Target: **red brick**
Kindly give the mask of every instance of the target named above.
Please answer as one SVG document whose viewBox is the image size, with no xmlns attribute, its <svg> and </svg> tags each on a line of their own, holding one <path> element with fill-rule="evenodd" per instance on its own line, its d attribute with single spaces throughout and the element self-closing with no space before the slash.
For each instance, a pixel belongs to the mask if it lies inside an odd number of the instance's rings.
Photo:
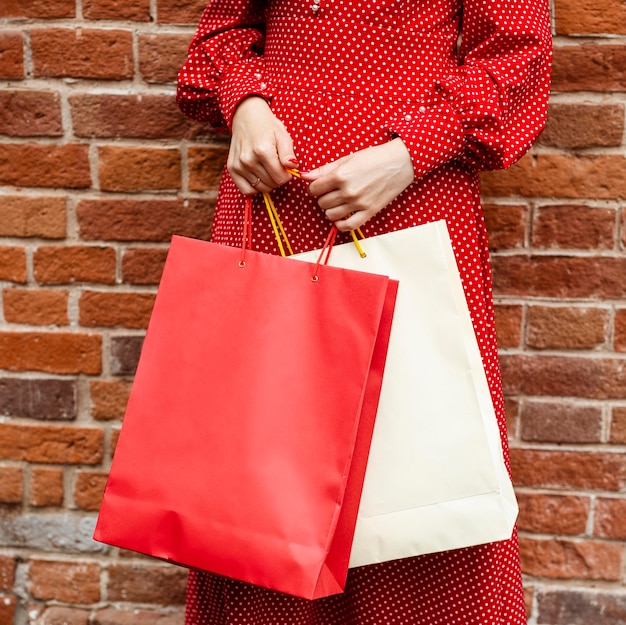
<svg viewBox="0 0 626 625">
<path fill-rule="evenodd" d="M 518 430 L 519 416 L 520 402 L 515 398 L 505 397 L 505 409 L 509 439 L 515 439 L 518 435 Z"/>
<path fill-rule="evenodd" d="M 527 214 L 527 209 L 523 206 L 518 206 L 487 204 L 483 208 L 489 239 L 489 245 L 492 250 L 518 248 L 524 247 Z"/>
<path fill-rule="evenodd" d="M 0 279 L 17 283 L 25 283 L 27 279 L 27 275 L 26 256 L 24 248 L 12 247 L 4 247 L 0 246 Z"/>
<path fill-rule="evenodd" d="M 556 33 L 566 35 L 579 34 L 626 34 L 626 5 L 620 0 L 599 0 L 591 4 L 578 2 L 574 0 L 555 0 Z"/>
<path fill-rule="evenodd" d="M 95 465 L 101 463 L 103 452 L 102 446 L 103 440 L 103 434 L 102 430 L 94 428 L 70 427 L 66 426 L 22 425 L 7 423 L 0 423 L 0 459 L 52 464 L 78 464 Z"/>
<path fill-rule="evenodd" d="M 593 399 L 626 399 L 626 371 L 623 366 L 623 360 L 615 358 L 585 357 L 572 357 L 545 355 L 524 355 L 502 354 L 501 359 L 502 372 L 505 392 L 510 395 L 566 397 L 577 397 Z"/>
<path fill-rule="evenodd" d="M 63 473 L 62 469 L 50 468 L 34 467 L 31 472 L 30 493 L 29 502 L 31 506 L 39 507 L 62 506 L 64 498 L 64 490 Z"/>
<path fill-rule="evenodd" d="M 191 146 L 188 151 L 188 179 L 189 190 L 196 191 L 215 190 L 218 188 L 220 179 L 226 162 L 228 150 L 224 147 L 199 146 L 197 147 Z"/>
<path fill-rule="evenodd" d="M 167 254 L 167 249 L 157 248 L 132 248 L 126 250 L 122 258 L 122 278 L 125 283 L 140 285 L 151 285 L 158 284 L 161 277 Z"/>
<path fill-rule="evenodd" d="M 533 602 L 534 600 L 534 588 L 525 582 L 523 591 L 524 593 L 524 599 L 526 615 L 527 621 L 531 618 Z"/>
<path fill-rule="evenodd" d="M 528 311 L 528 323 L 526 345 L 534 349 L 560 349 L 589 350 L 604 346 L 608 341 L 609 319 L 609 310 L 597 308 L 579 308 L 560 306 L 529 306 Z"/>
<path fill-rule="evenodd" d="M 17 600 L 15 596 L 16 595 L 0 593 L 0 625 L 11 625 L 15 624 Z"/>
<path fill-rule="evenodd" d="M 521 336 L 523 316 L 523 308 L 518 305 L 512 305 L 496 304 L 495 311 L 497 338 L 498 344 L 500 348 L 510 348 L 519 347 L 521 343 Z"/>
<path fill-rule="evenodd" d="M 101 372 L 101 359 L 102 339 L 100 335 L 62 332 L 0 332 L 0 367 L 12 371 L 43 371 L 60 374 L 76 374 L 81 373 L 97 375 Z"/>
<path fill-rule="evenodd" d="M 11 195 L 0 196 L 0 236 L 17 237 L 34 237 L 50 239 L 63 239 L 66 235 L 67 220 L 66 213 L 66 199 L 61 197 L 35 197 Z"/>
<path fill-rule="evenodd" d="M 78 508 L 89 511 L 97 511 L 99 509 L 108 475 L 105 473 L 97 473 L 81 471 L 77 473 L 74 489 L 74 501 Z"/>
<path fill-rule="evenodd" d="M 54 18 L 66 18 L 75 16 L 75 0 L 3 0 L 0 6 L 0 17 Z"/>
<path fill-rule="evenodd" d="M 23 289 L 4 289 L 2 298 L 5 320 L 9 323 L 36 325 L 65 325 L 69 324 L 68 313 L 68 291 L 58 291 Z"/>
<path fill-rule="evenodd" d="M 130 392 L 131 388 L 131 383 L 119 380 L 95 380 L 90 382 L 91 412 L 91 416 L 97 420 L 122 420 Z"/>
<path fill-rule="evenodd" d="M 122 192 L 127 191 L 181 189 L 181 166 L 180 153 L 178 149 L 120 147 L 116 146 L 106 146 L 99 149 L 99 172 L 100 186 L 102 190 Z"/>
<path fill-rule="evenodd" d="M 518 526 L 519 530 L 541 534 L 550 534 L 581 535 L 585 533 L 590 510 L 590 499 L 586 497 L 567 495 L 524 492 L 517 491 L 517 496 L 519 508 Z"/>
<path fill-rule="evenodd" d="M 176 83 L 178 71 L 186 60 L 190 39 L 188 34 L 175 34 L 160 33 L 139 35 L 139 70 L 144 80 L 149 83 Z"/>
<path fill-rule="evenodd" d="M 603 490 L 617 492 L 621 491 L 626 483 L 626 458 L 621 454 L 587 451 L 543 451 L 527 449 L 510 448 L 514 483 L 519 487 Z"/>
<path fill-rule="evenodd" d="M 138 609 L 132 609 L 106 608 L 96 613 L 91 622 L 90 620 L 91 625 L 136 625 L 140 624 L 149 625 L 181 625 L 184 619 L 182 607 L 178 612 L 172 613 L 170 608 L 165 612 L 161 613 L 154 610 Z"/>
<path fill-rule="evenodd" d="M 201 200 L 146 200 L 101 199 L 80 201 L 77 208 L 77 214 L 81 237 L 85 240 L 144 241 L 170 242 L 173 233 L 207 240 L 210 235 L 213 212 L 213 202 Z"/>
<path fill-rule="evenodd" d="M 104 30 L 57 28 L 31 30 L 31 45 L 35 77 L 66 77 L 108 80 L 119 80 L 133 78 L 132 32 L 120 30 Z"/>
<path fill-rule="evenodd" d="M 150 21 L 150 0 L 127 0 L 123 3 L 120 3 L 116 0 L 83 0 L 83 15 L 86 19 L 93 20 L 120 20 L 141 21 L 145 22 Z"/>
<path fill-rule="evenodd" d="M 69 97 L 71 107 L 74 131 L 77 137 L 88 137 L 109 138 L 122 137 L 148 139 L 189 139 L 204 135 L 212 136 L 214 134 L 207 124 L 196 123 L 184 117 L 178 108 L 174 98 L 168 95 L 146 94 L 137 95 L 89 94 L 77 94 Z"/>
<path fill-rule="evenodd" d="M 18 504 L 22 502 L 23 490 L 23 475 L 21 467 L 13 466 L 0 466 L 0 504 Z"/>
<path fill-rule="evenodd" d="M 537 602 L 538 610 L 538 623 L 549 623 L 555 625 L 617 625 L 621 623 L 626 623 L 626 596 L 622 593 L 617 593 L 612 589 L 601 591 L 591 590 L 577 587 L 569 589 L 547 589 L 538 594 Z"/>
<path fill-rule="evenodd" d="M 24 78 L 24 43 L 23 34 L 18 32 L 4 31 L 0 31 L 0 78 L 5 79 L 20 79 Z M 0 6 L 0 18 L 2 9 Z"/>
<path fill-rule="evenodd" d="M 31 144 L 0 144 L 0 184 L 11 185 L 21 187 L 25 186 L 35 187 L 86 188 L 91 185 L 91 177 L 88 156 L 88 146 L 76 144 L 54 145 Z"/>
<path fill-rule="evenodd" d="M 84 327 L 121 327 L 141 329 L 146 328 L 152 311 L 155 296 L 150 293 L 95 292 L 89 291 L 82 293 L 79 302 L 79 316 L 80 324 Z"/>
<path fill-rule="evenodd" d="M 527 401 L 523 406 L 521 413 L 521 440 L 529 441 L 581 444 L 590 443 L 600 443 L 602 432 L 602 409 L 598 406 L 587 406 L 583 405 L 551 402 Z"/>
<path fill-rule="evenodd" d="M 594 511 L 594 536 L 605 538 L 620 540 L 626 540 L 626 499 L 608 498 L 603 498 L 599 497 L 595 502 Z"/>
<path fill-rule="evenodd" d="M 157 19 L 158 23 L 163 23 L 186 24 L 196 25 L 200 19 L 206 6 L 206 0 L 180 0 L 179 2 L 173 3 L 166 0 L 157 0 Z"/>
<path fill-rule="evenodd" d="M 89 282 L 107 284 L 114 284 L 116 277 L 116 251 L 111 247 L 79 246 L 40 246 L 35 251 L 33 257 L 35 279 L 42 284 L 65 284 L 77 282 Z"/>
<path fill-rule="evenodd" d="M 120 431 L 119 429 L 115 429 L 110 431 L 110 444 L 111 454 L 112 456 L 115 452 L 116 446 L 119 439 Z"/>
<path fill-rule="evenodd" d="M 575 149 L 595 147 L 615 147 L 621 145 L 624 128 L 624 108 L 620 105 L 593 105 L 573 103 L 552 103 L 549 108 L 548 118 L 546 127 L 539 139 L 539 144 L 566 149 Z"/>
<path fill-rule="evenodd" d="M 552 69 L 552 90 L 556 92 L 583 91 L 602 92 L 621 91 L 626 80 L 626 47 L 622 45 L 598 45 L 594 43 L 575 43 L 570 45 L 555 46 Z"/>
<path fill-rule="evenodd" d="M 28 589 L 34 598 L 47 601 L 60 601 L 68 603 L 88 604 L 98 602 L 100 598 L 100 582 L 101 568 L 99 564 L 92 562 L 70 562 L 55 560 L 32 559 L 29 564 L 28 571 Z"/>
<path fill-rule="evenodd" d="M 77 418 L 77 388 L 76 381 L 71 379 L 0 377 L 0 415 L 4 416 L 36 419 L 45 421 L 52 420 L 69 421 Z"/>
<path fill-rule="evenodd" d="M 520 552 L 522 564 L 522 569 L 525 574 L 558 579 L 570 579 L 616 581 L 621 578 L 622 555 L 622 547 L 618 544 L 614 544 L 595 541 L 588 541 L 580 542 L 568 540 L 546 539 L 548 540 L 520 537 Z"/>
<path fill-rule="evenodd" d="M 111 344 L 110 359 L 111 372 L 113 375 L 126 376 L 134 375 L 138 362 L 143 342 L 143 336 L 112 336 L 110 344 Z"/>
<path fill-rule="evenodd" d="M 589 207 L 577 205 L 556 205 L 552 206 L 541 206 L 535 211 L 533 219 L 531 243 L 535 248 L 606 249 L 611 249 L 615 246 L 616 232 L 616 217 L 614 209 Z"/>
<path fill-rule="evenodd" d="M 623 278 L 626 272 L 626 257 L 593 256 L 582 257 L 578 256 L 514 255 L 499 256 L 493 256 L 494 292 L 498 295 L 560 298 L 623 299 L 626 295 L 626 283 Z"/>
<path fill-rule="evenodd" d="M 618 154 L 596 155 L 574 155 L 542 153 L 534 156 L 527 156 L 507 170 L 487 172 L 482 175 L 483 193 L 488 196 L 498 196 L 519 195 L 525 197 L 542 197 L 616 199 L 626 197 L 626 157 Z"/>
<path fill-rule="evenodd" d="M 622 407 L 614 407 L 611 415 L 610 436 L 610 443 L 623 445 L 626 444 L 626 408 Z"/>
<path fill-rule="evenodd" d="M 50 606 L 44 608 L 42 613 L 32 622 L 32 625 L 89 625 L 90 621 L 90 611 L 82 609 L 58 606 Z"/>
<path fill-rule="evenodd" d="M 616 309 L 614 323 L 614 349 L 618 352 L 626 352 L 626 309 Z"/>
<path fill-rule="evenodd" d="M 0 108 L 3 112 L 0 122 L 0 134 L 17 137 L 48 136 L 63 136 L 63 129 L 59 94 L 55 92 L 7 90 L 0 92 Z"/>
<path fill-rule="evenodd" d="M 0 555 L 0 590 L 12 590 L 15 582 L 15 574 L 17 563 L 14 557 L 6 555 Z"/>
<path fill-rule="evenodd" d="M 138 603 L 150 603 L 160 605 L 174 605 L 184 603 L 187 576 L 187 572 L 179 567 L 161 566 L 140 566 L 124 564 L 120 565 L 114 564 L 109 567 L 108 596 L 111 601 L 126 601 Z"/>
</svg>

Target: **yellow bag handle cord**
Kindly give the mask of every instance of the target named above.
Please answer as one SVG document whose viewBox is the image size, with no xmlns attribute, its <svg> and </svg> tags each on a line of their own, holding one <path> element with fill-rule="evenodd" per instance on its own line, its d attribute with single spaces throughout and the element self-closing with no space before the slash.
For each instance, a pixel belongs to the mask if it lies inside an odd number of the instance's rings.
<svg viewBox="0 0 626 625">
<path fill-rule="evenodd" d="M 283 239 L 290 255 L 293 255 L 293 251 L 272 199 L 268 192 L 264 192 L 263 195 L 264 202 L 267 209 L 278 246 L 282 257 L 286 256 L 285 250 L 283 244 Z"/>
<path fill-rule="evenodd" d="M 281 256 L 285 257 L 286 255 L 283 243 L 284 242 L 289 252 L 289 256 L 294 254 L 274 204 L 269 193 L 265 192 L 263 194 L 264 203 L 267 209 Z M 357 232 L 361 239 L 366 238 L 359 227 L 354 231 L 350 231 L 353 242 L 361 258 L 365 258 L 366 254 L 361 246 L 357 237 Z M 286 170 L 292 175 L 299 178 L 301 177 L 298 170 L 294 168 Z"/>
</svg>

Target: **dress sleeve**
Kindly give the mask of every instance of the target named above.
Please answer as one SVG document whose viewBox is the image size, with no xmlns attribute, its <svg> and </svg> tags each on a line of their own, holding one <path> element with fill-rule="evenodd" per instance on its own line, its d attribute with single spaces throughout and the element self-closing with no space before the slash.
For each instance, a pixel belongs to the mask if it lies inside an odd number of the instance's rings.
<svg viewBox="0 0 626 625">
<path fill-rule="evenodd" d="M 250 95 L 258 95 L 269 101 L 272 95 L 264 81 L 263 51 L 265 38 L 265 3 L 253 0 L 212 0 L 202 15 L 198 28 L 190 45 L 187 60 L 179 72 L 176 99 L 181 110 L 185 115 L 199 121 L 208 122 L 218 130 L 230 129 L 235 109 L 241 100 Z"/>
<path fill-rule="evenodd" d="M 409 149 L 417 178 L 452 159 L 462 160 L 479 169 L 487 170 L 506 168 L 518 160 L 532 145 L 544 127 L 547 114 L 552 49 L 548 0 L 466 0 L 463 4 L 461 46 L 459 52 L 459 65 L 454 74 L 437 81 L 436 88 L 441 97 L 438 104 L 430 108 L 420 107 L 389 121 L 388 128 L 391 133 L 401 137 Z"/>
</svg>

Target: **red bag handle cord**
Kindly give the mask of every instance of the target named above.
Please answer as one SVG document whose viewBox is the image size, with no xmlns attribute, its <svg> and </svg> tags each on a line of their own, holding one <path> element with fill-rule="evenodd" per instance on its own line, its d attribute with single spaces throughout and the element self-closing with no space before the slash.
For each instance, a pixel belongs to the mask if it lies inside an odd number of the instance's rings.
<svg viewBox="0 0 626 625">
<path fill-rule="evenodd" d="M 244 218 L 242 240 L 241 257 L 239 263 L 239 267 L 241 268 L 245 267 L 245 255 L 246 249 L 251 249 L 252 241 L 252 200 L 251 196 L 246 196 L 245 201 Z"/>
</svg>

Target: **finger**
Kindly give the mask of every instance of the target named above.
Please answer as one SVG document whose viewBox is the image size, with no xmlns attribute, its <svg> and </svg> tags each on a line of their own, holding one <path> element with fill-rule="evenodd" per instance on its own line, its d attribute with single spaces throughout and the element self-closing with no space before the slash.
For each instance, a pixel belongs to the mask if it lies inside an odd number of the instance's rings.
<svg viewBox="0 0 626 625">
<path fill-rule="evenodd" d="M 277 154 L 281 165 L 283 169 L 291 169 L 299 167 L 299 163 L 294 151 L 293 143 L 290 136 L 288 134 L 277 136 L 276 141 Z"/>
<path fill-rule="evenodd" d="M 337 220 L 333 222 L 339 231 L 346 232 L 355 230 L 365 224 L 372 216 L 368 211 L 359 211 L 341 219 Z"/>
</svg>

